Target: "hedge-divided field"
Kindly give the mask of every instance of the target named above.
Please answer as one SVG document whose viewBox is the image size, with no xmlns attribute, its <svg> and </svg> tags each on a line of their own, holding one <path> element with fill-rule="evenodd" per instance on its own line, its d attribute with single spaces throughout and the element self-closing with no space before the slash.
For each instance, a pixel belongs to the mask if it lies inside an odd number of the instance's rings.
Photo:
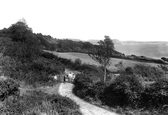
<svg viewBox="0 0 168 115">
<path fill-rule="evenodd" d="M 152 63 L 148 63 L 135 61 L 120 59 L 112 58 L 112 64 L 109 68 L 109 70 L 115 70 L 117 69 L 115 65 L 122 61 L 123 67 L 124 65 L 124 69 L 118 77 L 109 82 L 109 77 L 106 83 L 101 82 L 100 80 L 96 81 L 95 79 L 97 75 L 95 73 L 94 67 L 90 68 L 89 72 L 84 72 L 76 76 L 74 83 L 75 87 L 74 86 L 73 92 L 78 96 L 89 102 L 98 106 L 103 107 L 109 110 L 111 110 L 124 115 L 164 115 L 168 114 L 168 110 L 167 105 L 168 95 L 167 91 L 168 87 L 168 80 L 164 71 L 163 68 L 158 67 L 158 64 Z M 72 60 L 74 63 L 78 58 L 82 62 L 80 68 L 85 63 L 93 65 L 100 65 L 90 58 L 87 54 L 79 53 L 66 53 L 54 52 L 53 54 L 57 55 L 60 57 Z M 103 77 L 103 70 L 98 78 Z M 108 71 L 107 76 L 111 75 Z"/>
<path fill-rule="evenodd" d="M 100 65 L 99 63 L 94 61 L 91 57 L 87 56 L 89 55 L 84 53 L 68 52 L 64 53 L 66 52 L 50 52 L 52 53 L 59 56 L 63 58 L 70 59 L 73 61 L 76 61 L 74 60 L 79 58 L 82 62 L 83 63 L 97 65 L 99 66 Z M 110 71 L 111 70 L 115 71 L 118 69 L 114 66 L 120 62 L 122 62 L 125 68 L 126 67 L 132 67 L 137 64 L 141 64 L 146 65 L 155 66 L 155 67 L 159 64 L 153 63 L 149 63 L 136 61 L 123 59 L 116 58 L 112 58 L 111 61 L 111 65 L 108 67 Z"/>
<path fill-rule="evenodd" d="M 51 39 L 51 37 L 40 34 L 33 33 L 32 29 L 26 24 L 25 20 L 21 20 L 7 28 L 0 30 L 0 53 L 3 55 L 0 55 L 0 76 L 6 76 L 0 82 L 0 100 L 1 98 L 0 107 L 0 114 L 5 115 L 38 115 L 44 113 L 51 115 L 81 115 L 79 110 L 79 106 L 71 100 L 65 97 L 58 95 L 52 95 L 42 91 L 31 91 L 24 93 L 20 94 L 19 88 L 22 82 L 25 86 L 30 86 L 34 88 L 46 86 L 52 86 L 56 84 L 62 80 L 60 79 L 64 73 L 66 68 L 78 71 L 80 72 L 75 79 L 74 84 L 75 84 L 74 93 L 80 97 L 88 101 L 93 102 L 99 103 L 100 106 L 105 105 L 114 108 L 118 107 L 125 112 L 127 108 L 131 108 L 133 110 L 141 109 L 142 112 L 146 111 L 154 115 L 154 113 L 151 109 L 157 112 L 158 114 L 163 113 L 162 109 L 166 109 L 167 105 L 167 101 L 168 93 L 167 95 L 168 80 L 164 78 L 164 71 L 168 71 L 164 67 L 156 68 L 158 64 L 141 62 L 134 61 L 121 59 L 111 58 L 111 65 L 107 71 L 107 81 L 111 81 L 106 83 L 102 83 L 103 69 L 99 64 L 91 59 L 87 54 L 79 53 L 62 53 L 54 52 L 48 53 L 43 50 L 57 50 L 55 45 L 58 45 L 56 41 L 53 43 L 49 43 L 46 39 Z M 120 68 L 120 76 L 115 79 L 111 80 L 111 74 L 113 74 L 109 70 L 115 71 Z M 141 83 L 150 81 L 154 81 L 154 85 L 145 85 Z M 52 77 L 56 75 L 59 75 L 58 80 L 56 80 Z M 136 66 L 137 64 L 141 64 L 140 66 Z M 157 110 L 161 108 L 161 112 Z M 138 102 L 140 98 L 141 103 Z M 89 45 L 87 43 L 85 46 Z M 163 112 L 167 114 L 168 112 Z M 69 47 L 66 48 L 69 50 Z M 72 49 L 69 51 L 73 51 Z M 116 103 L 112 102 L 116 101 Z"/>
</svg>

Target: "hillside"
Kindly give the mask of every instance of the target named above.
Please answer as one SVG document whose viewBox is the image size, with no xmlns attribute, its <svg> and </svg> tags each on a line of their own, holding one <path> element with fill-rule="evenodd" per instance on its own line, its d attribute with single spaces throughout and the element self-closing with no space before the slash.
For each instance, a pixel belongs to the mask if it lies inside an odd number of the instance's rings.
<svg viewBox="0 0 168 115">
<path fill-rule="evenodd" d="M 168 43 L 160 42 L 144 42 L 126 41 L 120 41 L 116 39 L 113 39 L 113 41 L 115 49 L 113 52 L 113 55 L 110 56 L 112 57 L 126 59 L 140 61 L 163 64 L 166 64 L 166 62 L 160 59 L 163 57 L 167 57 L 168 55 Z M 47 46 L 46 50 L 50 50 L 60 52 L 71 52 L 88 53 L 92 53 L 92 51 L 96 48 L 98 40 L 91 40 L 87 42 L 74 40 L 72 39 L 54 39 L 53 41 L 55 42 L 51 43 L 53 42 L 48 43 L 53 47 L 49 48 Z"/>
<path fill-rule="evenodd" d="M 59 83 L 62 82 L 63 76 L 65 69 L 64 65 L 54 56 L 52 56 L 56 58 L 54 59 L 49 58 L 50 55 L 43 52 L 44 49 L 55 50 L 55 45 L 57 42 L 50 36 L 39 34 L 33 33 L 33 30 L 28 26 L 24 20 L 21 20 L 7 28 L 0 30 L 0 65 L 1 69 L 0 74 L 0 115 L 66 115 L 70 114 L 74 115 L 82 115 L 77 104 L 73 101 L 66 97 L 61 96 L 58 92 L 59 88 Z M 57 78 L 53 77 L 57 74 Z"/>
</svg>

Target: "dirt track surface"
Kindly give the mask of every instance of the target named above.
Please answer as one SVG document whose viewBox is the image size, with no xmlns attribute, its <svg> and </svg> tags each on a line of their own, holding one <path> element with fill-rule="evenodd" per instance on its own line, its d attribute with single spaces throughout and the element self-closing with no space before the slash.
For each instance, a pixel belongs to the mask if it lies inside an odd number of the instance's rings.
<svg viewBox="0 0 168 115">
<path fill-rule="evenodd" d="M 84 101 L 76 96 L 72 93 L 73 85 L 74 84 L 66 83 L 61 83 L 59 89 L 60 96 L 61 95 L 67 97 L 71 99 L 77 103 L 80 107 L 80 109 L 83 114 L 84 115 L 118 115 L 118 114 L 111 112 L 108 111 L 103 109 L 91 104 Z"/>
</svg>

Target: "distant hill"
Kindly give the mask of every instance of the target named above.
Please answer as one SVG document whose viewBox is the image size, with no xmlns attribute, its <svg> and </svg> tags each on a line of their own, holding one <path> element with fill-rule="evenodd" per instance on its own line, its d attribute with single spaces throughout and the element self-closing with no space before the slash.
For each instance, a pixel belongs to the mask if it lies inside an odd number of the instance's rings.
<svg viewBox="0 0 168 115">
<path fill-rule="evenodd" d="M 154 42 L 156 43 L 152 42 L 148 42 L 144 43 L 140 42 L 139 43 L 135 42 L 136 43 L 132 42 L 133 43 L 127 42 L 129 43 L 120 44 L 116 44 L 115 46 L 116 50 L 123 53 L 127 55 L 131 55 L 132 54 L 140 56 L 142 55 L 143 56 L 151 57 L 155 58 L 168 57 L 168 43 L 156 42 L 158 43 Z"/>
<path fill-rule="evenodd" d="M 82 40 L 74 38 L 62 38 L 60 39 L 59 37 L 59 40 L 70 40 L 78 42 L 78 41 L 82 41 Z"/>
<path fill-rule="evenodd" d="M 151 57 L 155 58 L 168 57 L 168 42 L 155 42 L 157 41 L 152 42 L 148 42 L 134 41 L 121 41 L 114 39 L 113 41 L 115 45 L 115 49 L 120 52 L 125 54 L 126 55 L 131 55 L 144 56 Z M 99 40 L 90 40 L 88 41 L 92 43 L 92 44 L 96 44 Z"/>
<path fill-rule="evenodd" d="M 123 44 L 123 42 L 117 39 L 112 39 L 114 44 Z M 99 44 L 97 42 L 101 40 L 89 40 L 87 41 L 93 44 Z"/>
<path fill-rule="evenodd" d="M 123 44 L 123 42 L 118 40 L 119 39 L 112 39 L 114 44 Z M 99 44 L 97 42 L 100 40 L 89 40 L 87 41 L 93 44 Z"/>
</svg>

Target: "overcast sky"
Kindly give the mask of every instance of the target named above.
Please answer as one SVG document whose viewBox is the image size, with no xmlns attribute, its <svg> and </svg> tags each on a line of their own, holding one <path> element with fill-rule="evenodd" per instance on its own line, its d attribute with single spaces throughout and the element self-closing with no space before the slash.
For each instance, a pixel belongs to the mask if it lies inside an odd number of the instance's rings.
<svg viewBox="0 0 168 115">
<path fill-rule="evenodd" d="M 104 35 L 108 35 L 113 39 L 118 39 L 123 41 L 127 40 L 144 41 L 168 41 L 168 0 L 0 0 L 0 29 L 6 28 L 15 23 L 20 19 L 25 18 L 28 25 L 32 28 L 34 33 L 41 33 L 45 35 L 50 35 L 55 38 L 69 38 L 85 40 L 92 39 L 104 39 Z"/>
</svg>

